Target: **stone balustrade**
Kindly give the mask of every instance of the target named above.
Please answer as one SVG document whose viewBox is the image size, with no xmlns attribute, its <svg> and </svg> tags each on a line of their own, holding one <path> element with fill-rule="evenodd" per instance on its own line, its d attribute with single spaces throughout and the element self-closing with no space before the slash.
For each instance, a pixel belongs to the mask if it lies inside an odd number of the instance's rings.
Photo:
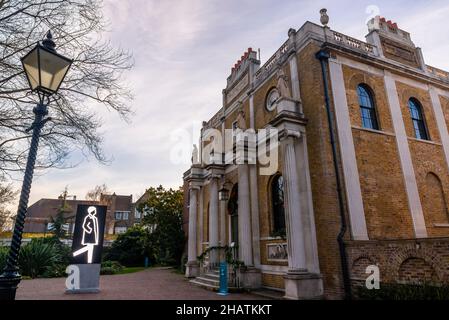
<svg viewBox="0 0 449 320">
<path fill-rule="evenodd" d="M 430 66 L 427 65 L 427 72 L 442 79 L 446 81 L 449 81 L 449 72 L 447 72 L 443 70 Z"/>
<path fill-rule="evenodd" d="M 377 51 L 375 46 L 359 40 L 340 33 L 333 31 L 332 32 L 333 36 L 332 41 L 344 46 L 349 47 L 349 48 L 359 50 L 363 52 L 377 56 Z"/>
<path fill-rule="evenodd" d="M 266 79 L 269 75 L 274 70 L 277 63 L 283 60 L 286 58 L 288 50 L 289 50 L 289 44 L 288 39 L 266 62 L 261 68 L 259 68 L 254 77 L 256 84 L 256 85 L 260 83 Z"/>
</svg>

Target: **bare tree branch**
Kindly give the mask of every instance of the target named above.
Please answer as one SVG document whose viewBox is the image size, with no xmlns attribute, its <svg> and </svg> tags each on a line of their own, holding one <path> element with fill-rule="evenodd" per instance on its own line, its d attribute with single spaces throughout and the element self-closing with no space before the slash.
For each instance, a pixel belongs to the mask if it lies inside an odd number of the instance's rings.
<svg viewBox="0 0 449 320">
<path fill-rule="evenodd" d="M 74 59 L 71 69 L 57 95 L 53 96 L 49 107 L 52 120 L 44 129 L 37 164 L 38 168 L 64 167 L 67 156 L 74 150 L 84 150 L 101 162 L 108 162 L 102 150 L 102 137 L 99 131 L 101 125 L 96 106 L 101 105 L 116 112 L 124 121 L 129 119 L 132 94 L 123 81 L 123 74 L 133 67 L 132 55 L 125 50 L 114 48 L 110 42 L 103 40 L 102 35 L 106 31 L 104 18 L 102 14 L 102 0 L 0 0 L 0 177 L 24 169 L 30 136 L 25 131 L 33 122 L 32 109 L 36 102 L 36 97 L 30 91 L 20 60 L 37 43 L 42 40 L 48 30 L 52 31 L 58 52 Z"/>
</svg>

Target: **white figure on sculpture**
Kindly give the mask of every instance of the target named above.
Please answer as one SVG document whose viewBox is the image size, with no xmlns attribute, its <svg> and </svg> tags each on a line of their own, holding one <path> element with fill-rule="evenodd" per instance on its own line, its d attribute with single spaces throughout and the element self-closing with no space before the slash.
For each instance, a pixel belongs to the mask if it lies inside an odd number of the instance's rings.
<svg viewBox="0 0 449 320">
<path fill-rule="evenodd" d="M 290 89 L 288 83 L 288 78 L 287 76 L 282 69 L 283 68 L 280 68 L 277 73 L 277 79 L 278 77 L 277 85 L 278 86 L 276 86 L 279 93 L 280 97 L 285 98 L 291 98 L 291 94 Z"/>
<path fill-rule="evenodd" d="M 192 159 L 191 160 L 193 165 L 199 164 L 198 155 L 198 149 L 196 144 L 194 144 L 193 147 L 192 155 Z"/>
<path fill-rule="evenodd" d="M 99 242 L 99 232 L 98 219 L 96 215 L 96 207 L 89 207 L 87 211 L 89 212 L 84 219 L 82 226 L 83 230 L 82 240 L 81 243 L 84 247 L 81 249 L 73 253 L 74 257 L 87 252 L 88 258 L 88 263 L 91 264 L 93 259 L 93 254 L 94 248 Z"/>
<path fill-rule="evenodd" d="M 240 106 L 239 111 L 237 117 L 237 124 L 238 128 L 242 130 L 246 130 L 247 129 L 245 113 L 242 106 L 241 108 Z"/>
</svg>

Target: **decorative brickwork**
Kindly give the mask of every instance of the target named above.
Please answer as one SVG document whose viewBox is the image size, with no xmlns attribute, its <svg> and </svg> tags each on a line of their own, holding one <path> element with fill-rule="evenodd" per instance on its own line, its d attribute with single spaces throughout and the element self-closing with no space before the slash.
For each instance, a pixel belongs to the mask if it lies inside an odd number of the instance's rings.
<svg viewBox="0 0 449 320">
<path fill-rule="evenodd" d="M 406 240 L 366 241 L 362 242 L 358 241 L 354 241 L 348 242 L 348 250 L 349 264 L 351 267 L 351 280 L 356 281 L 365 280 L 368 276 L 365 272 L 367 266 L 372 265 L 377 265 L 380 270 L 381 282 L 396 283 L 413 283 L 419 281 L 443 283 L 449 284 L 449 238 L 442 238 L 438 239 Z"/>
<path fill-rule="evenodd" d="M 384 54 L 387 58 L 394 60 L 413 67 L 419 67 L 418 59 L 417 58 L 415 48 L 409 47 L 404 47 L 404 45 L 394 41 L 387 39 L 382 38 L 381 41 Z"/>
<path fill-rule="evenodd" d="M 435 283 L 438 279 L 432 266 L 423 259 L 417 258 L 409 258 L 402 263 L 399 269 L 398 274 L 398 281 L 404 283 Z"/>
</svg>

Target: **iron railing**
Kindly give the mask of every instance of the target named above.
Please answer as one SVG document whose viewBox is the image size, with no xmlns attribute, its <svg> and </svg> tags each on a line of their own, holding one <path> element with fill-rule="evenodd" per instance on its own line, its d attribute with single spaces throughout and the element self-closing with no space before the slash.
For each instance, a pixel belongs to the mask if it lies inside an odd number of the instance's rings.
<svg viewBox="0 0 449 320">
<path fill-rule="evenodd" d="M 226 263 L 227 265 L 228 287 L 240 288 L 240 274 L 241 270 L 244 266 L 243 262 L 238 260 L 238 246 L 226 246 L 224 247 L 212 247 L 205 250 L 202 255 L 198 257 L 200 264 L 200 273 L 205 274 L 215 272 L 219 270 L 221 263 Z"/>
</svg>

